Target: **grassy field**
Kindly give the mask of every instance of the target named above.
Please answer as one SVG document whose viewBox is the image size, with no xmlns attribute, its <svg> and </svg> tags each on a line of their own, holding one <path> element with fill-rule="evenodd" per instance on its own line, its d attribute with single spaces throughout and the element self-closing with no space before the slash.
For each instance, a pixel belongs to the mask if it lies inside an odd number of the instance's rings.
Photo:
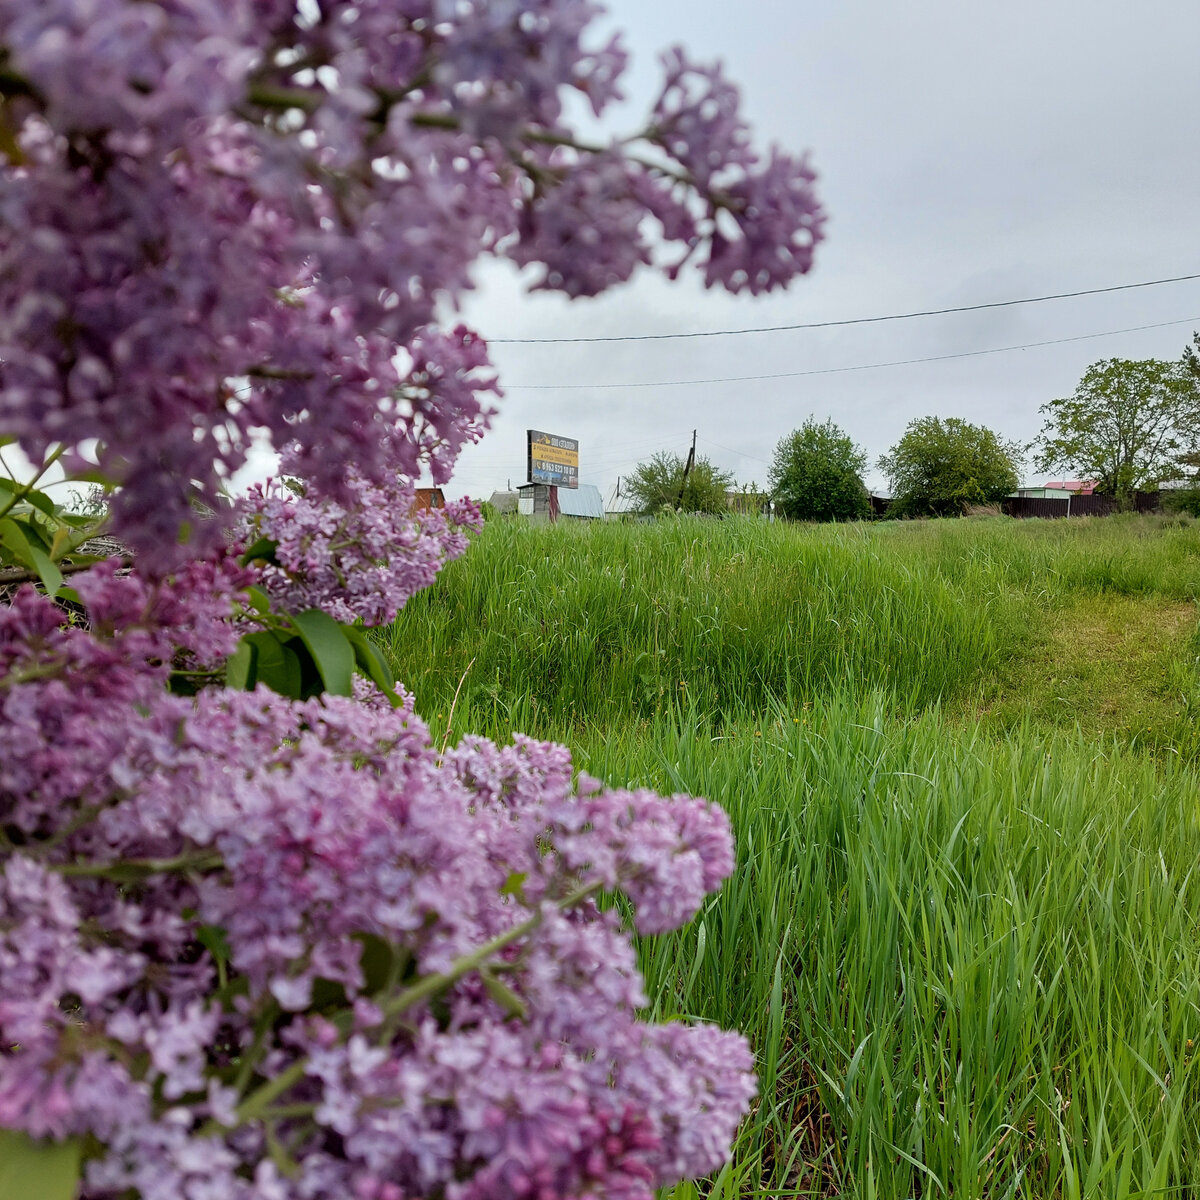
<svg viewBox="0 0 1200 1200">
<path fill-rule="evenodd" d="M 704 1196 L 1111 1197 L 1200 1195 L 1200 970 L 1200 755 L 1195 723 L 1200 523 L 1117 518 L 1074 522 L 963 521 L 810 528 L 737 521 L 540 529 L 495 522 L 434 589 L 412 602 L 384 642 L 439 736 L 454 707 L 451 734 L 469 729 L 503 738 L 517 729 L 567 741 L 582 767 L 611 781 L 712 796 L 730 811 L 739 841 L 739 870 L 690 928 L 640 946 L 655 1016 L 686 1015 L 744 1029 L 758 1053 L 761 1096 L 725 1173 L 697 1189 L 681 1184 L 674 1200 Z"/>
</svg>

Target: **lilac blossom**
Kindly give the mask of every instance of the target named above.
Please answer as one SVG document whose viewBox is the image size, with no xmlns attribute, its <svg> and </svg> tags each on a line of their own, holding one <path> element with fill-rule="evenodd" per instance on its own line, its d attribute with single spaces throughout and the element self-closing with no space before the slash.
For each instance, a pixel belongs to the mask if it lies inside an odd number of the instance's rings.
<svg viewBox="0 0 1200 1200">
<path fill-rule="evenodd" d="M 309 489 L 299 496 L 281 482 L 255 487 L 250 503 L 252 533 L 276 542 L 275 563 L 264 566 L 260 583 L 286 610 L 322 608 L 337 620 L 376 626 L 390 623 L 411 595 L 431 584 L 444 563 L 462 554 L 467 548 L 466 530 L 480 527 L 478 510 L 468 502 L 453 502 L 441 509 L 417 512 L 412 482 L 399 476 L 392 487 L 373 486 L 349 473 L 348 481 L 355 492 L 353 502 L 343 504 Z"/>
<path fill-rule="evenodd" d="M 583 159 L 560 149 L 547 157 L 546 169 L 555 181 L 542 193 L 539 188 L 521 213 L 520 240 L 508 253 L 520 265 L 539 264 L 543 273 L 534 288 L 561 290 L 574 297 L 595 295 L 629 278 L 637 268 L 651 261 L 650 250 L 641 230 L 646 211 L 638 192 L 638 168 L 617 151 L 596 155 Z"/>
<path fill-rule="evenodd" d="M 618 94 L 625 58 L 618 41 L 592 44 L 589 0 L 458 4 L 328 0 L 312 20 L 287 0 L 148 4 L 134 0 L 0 0 L 0 39 L 12 79 L 5 117 L 10 147 L 0 189 L 0 421 L 35 458 L 57 443 L 98 439 L 103 473 L 121 486 L 114 512 L 118 528 L 150 564 L 179 565 L 182 523 L 196 553 L 219 543 L 220 523 L 189 520 L 196 499 L 213 506 L 223 481 L 242 464 L 257 430 L 298 448 L 309 482 L 337 495 L 347 458 L 372 486 L 387 486 L 395 471 L 381 426 L 407 429 L 406 413 L 389 402 L 404 383 L 394 362 L 440 314 L 471 287 L 471 268 L 482 254 L 504 254 L 545 267 L 541 285 L 584 296 L 624 279 L 651 257 L 639 217 L 657 216 L 662 237 L 697 258 L 708 282 L 761 292 L 808 270 L 822 224 L 807 165 L 777 153 L 762 165 L 738 114 L 736 91 L 715 68 L 696 67 L 677 51 L 668 58 L 665 88 L 645 131 L 616 145 L 579 142 L 563 121 L 563 95 L 574 89 L 601 113 Z M 443 472 L 461 441 L 460 381 L 472 368 L 444 343 L 431 350 Z"/>
<path fill-rule="evenodd" d="M 583 1195 L 598 1185 L 642 1196 L 677 1173 L 704 1173 L 718 1164 L 753 1091 L 744 1041 L 709 1029 L 661 1031 L 636 1019 L 645 1000 L 632 949 L 615 913 L 594 908 L 598 889 L 624 888 L 651 929 L 681 924 L 732 865 L 727 828 L 715 810 L 686 799 L 606 790 L 585 777 L 579 796 L 565 751 L 524 738 L 505 748 L 469 738 L 442 760 L 409 703 L 397 709 L 332 696 L 299 704 L 268 693 L 206 689 L 195 700 L 152 693 L 110 707 L 87 792 L 38 806 L 22 848 L 7 855 L 0 887 L 0 1036 L 22 1049 L 0 1061 L 0 1120 L 37 1135 L 95 1134 L 108 1148 L 87 1167 L 94 1194 L 132 1186 L 144 1197 L 209 1186 L 247 1197 L 273 1117 L 249 1117 L 261 1079 L 295 1074 L 279 1101 L 298 1182 L 271 1181 L 290 1200 L 330 1186 L 463 1196 Z M 62 660 L 64 677 L 87 676 L 73 642 L 101 643 L 98 632 L 54 628 L 51 602 L 26 590 L 0 620 L 0 643 L 12 673 Z M 114 617 L 110 577 L 107 675 L 140 678 L 139 603 Z M 386 986 L 364 956 L 364 936 L 387 948 L 399 974 Z M 48 778 L 60 749 L 28 747 L 27 775 Z M 54 673 L 5 689 L 9 695 L 60 695 Z M 221 1067 L 239 1054 L 257 1063 L 239 1089 Z M 0 795 L 7 828 L 21 811 L 16 779 Z M 346 1024 L 329 1017 L 330 994 L 344 998 Z M 233 971 L 242 987 L 222 1001 L 221 976 Z M 31 627 L 42 630 L 40 654 L 20 638 Z"/>
<path fill-rule="evenodd" d="M 445 483 L 460 450 L 485 431 L 499 386 L 476 333 L 436 326 L 463 299 L 482 256 L 507 256 L 568 296 L 594 295 L 670 252 L 669 275 L 693 258 L 709 284 L 768 291 L 807 271 L 823 229 L 809 167 L 777 151 L 758 157 L 724 76 L 673 51 L 650 123 L 627 139 L 591 142 L 564 119 L 572 90 L 599 116 L 619 97 L 625 58 L 619 39 L 595 40 L 591 0 L 320 0 L 0 0 L 0 436 L 112 485 L 111 528 L 134 556 L 71 571 L 67 607 L 27 583 L 0 607 L 0 1128 L 85 1146 L 81 1200 L 293 1200 L 649 1198 L 658 1185 L 719 1167 L 754 1091 L 750 1049 L 740 1036 L 701 1025 L 651 1025 L 629 930 L 601 894 L 623 893 L 643 934 L 679 928 L 734 869 L 730 825 L 717 805 L 577 779 L 567 750 L 519 736 L 505 747 L 472 736 L 439 753 L 407 695 L 385 697 L 358 680 L 354 696 L 299 699 L 221 686 L 239 638 L 312 608 L 348 623 L 384 625 L 465 546 L 479 516 L 467 505 L 418 514 L 412 485 L 423 470 Z M 285 481 L 231 505 L 223 488 L 263 435 L 280 452 Z"/>
<path fill-rule="evenodd" d="M 664 56 L 665 80 L 651 119 L 649 137 L 683 168 L 686 183 L 698 187 L 708 200 L 707 253 L 702 262 L 706 284 L 718 284 L 734 292 L 746 289 L 755 295 L 785 285 L 797 275 L 807 273 L 813 265 L 815 248 L 823 236 L 824 216 L 814 192 L 815 173 L 804 159 L 797 159 L 773 147 L 765 165 L 751 146 L 749 129 L 739 114 L 739 92 L 717 65 L 703 66 L 692 63 L 678 46 Z M 668 237 L 687 237 L 690 214 L 686 205 L 652 194 L 652 187 L 643 185 L 648 205 L 659 218 Z M 694 247 L 699 238 L 694 232 L 689 239 Z"/>
</svg>

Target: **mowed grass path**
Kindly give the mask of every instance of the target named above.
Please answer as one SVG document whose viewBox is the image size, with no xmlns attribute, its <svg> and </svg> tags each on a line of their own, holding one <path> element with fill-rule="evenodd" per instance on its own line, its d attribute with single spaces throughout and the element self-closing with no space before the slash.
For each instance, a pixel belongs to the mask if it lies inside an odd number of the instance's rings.
<svg viewBox="0 0 1200 1200">
<path fill-rule="evenodd" d="M 1036 632 L 1020 653 L 1005 663 L 967 711 L 971 717 L 1010 729 L 1028 720 L 1040 728 L 1077 726 L 1092 737 L 1110 735 L 1129 745 L 1150 747 L 1161 753 L 1196 753 L 1196 645 L 1197 609 L 1195 603 L 1164 597 L 1103 592 L 1071 595 L 1042 615 Z"/>
<path fill-rule="evenodd" d="M 960 521 L 814 529 L 735 522 L 545 529 L 498 524 L 402 615 L 387 644 L 439 735 L 457 688 L 453 733 L 471 729 L 503 738 L 518 729 L 568 741 L 580 767 L 613 782 L 710 796 L 729 810 L 739 842 L 738 871 L 688 929 L 640 945 L 655 1017 L 712 1020 L 746 1031 L 758 1055 L 761 1095 L 726 1171 L 714 1181 L 675 1188 L 676 1200 L 698 1196 L 1055 1197 L 1197 1196 L 1200 1192 L 1200 789 L 1194 729 L 1196 596 L 1200 591 L 1200 528 L 1143 518 L 1077 522 Z"/>
</svg>

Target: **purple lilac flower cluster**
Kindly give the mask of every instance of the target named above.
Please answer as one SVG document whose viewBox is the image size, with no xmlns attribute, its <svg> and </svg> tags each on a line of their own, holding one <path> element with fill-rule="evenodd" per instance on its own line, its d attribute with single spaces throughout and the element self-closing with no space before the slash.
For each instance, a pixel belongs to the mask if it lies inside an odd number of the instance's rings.
<svg viewBox="0 0 1200 1200">
<path fill-rule="evenodd" d="M 411 367 L 380 421 L 378 437 L 395 469 L 379 482 L 363 476 L 355 465 L 347 468 L 334 494 L 312 480 L 311 448 L 293 440 L 280 459 L 283 479 L 256 486 L 240 506 L 243 540 L 250 544 L 263 537 L 274 543 L 273 561 L 263 568 L 259 583 L 287 611 L 322 608 L 337 620 L 375 626 L 390 623 L 409 597 L 432 583 L 442 565 L 466 551 L 468 531 L 480 528 L 479 512 L 471 502 L 452 502 L 443 508 L 418 511 L 413 481 L 424 464 L 438 483 L 448 480 L 450 467 L 464 442 L 479 438 L 491 413 L 479 394 L 496 388 L 491 376 L 479 373 L 487 367 L 486 349 L 481 340 L 461 326 L 449 334 L 422 330 L 406 350 Z"/>
<path fill-rule="evenodd" d="M 377 626 L 392 622 L 409 597 L 431 584 L 444 563 L 467 550 L 467 529 L 479 529 L 479 510 L 469 502 L 451 502 L 440 510 L 416 511 L 412 482 L 399 475 L 393 487 L 379 487 L 353 477 L 354 501 L 343 503 L 309 491 L 299 495 L 281 482 L 255 487 L 248 506 L 252 515 L 248 529 L 276 543 L 275 562 L 263 567 L 260 584 L 287 611 L 321 608 L 337 620 Z"/>
<path fill-rule="evenodd" d="M 299 704 L 270 694 L 207 689 L 194 699 L 168 696 L 144 668 L 139 613 L 128 607 L 110 638 L 61 627 L 55 606 L 29 589 L 0 614 L 0 651 L 8 677 L 26 680 L 0 692 L 6 730 L 58 722 L 51 739 L 28 738 L 0 771 L 0 801 L 9 840 L 0 877 L 0 1031 L 9 1051 L 0 1062 L 0 1125 L 51 1136 L 92 1134 L 107 1147 L 88 1164 L 87 1196 L 133 1189 L 142 1197 L 507 1196 L 642 1195 L 675 1176 L 703 1174 L 719 1164 L 754 1088 L 744 1040 L 709 1027 L 649 1026 L 636 1019 L 644 999 L 631 945 L 614 913 L 594 907 L 598 890 L 623 889 L 636 901 L 638 926 L 655 931 L 681 924 L 732 866 L 728 822 L 721 809 L 685 798 L 604 789 L 591 780 L 577 797 L 566 751 L 523 738 L 506 748 L 470 738 L 440 760 L 413 710 L 331 697 Z M 103 573 L 83 585 L 107 597 L 123 582 Z"/>
<path fill-rule="evenodd" d="M 696 68 L 677 50 L 667 58 L 667 84 L 647 128 L 633 140 L 585 146 L 563 122 L 563 93 L 574 88 L 600 113 L 618 94 L 625 57 L 618 40 L 591 45 L 587 34 L 598 7 L 586 0 L 546 0 L 525 4 L 329 0 L 298 5 L 288 0 L 41 0 L 0 0 L 6 83 L 0 134 L 7 160 L 0 185 L 0 420 L 34 458 L 56 443 L 98 439 L 102 470 L 123 488 L 115 503 L 119 529 L 150 559 L 179 562 L 176 534 L 196 497 L 211 502 L 223 479 L 243 462 L 256 429 L 300 446 L 309 481 L 341 500 L 349 499 L 342 464 L 352 459 L 362 480 L 385 487 L 397 467 L 378 429 L 401 385 L 395 354 L 470 287 L 470 267 L 482 253 L 543 265 L 542 286 L 586 296 L 626 277 L 652 254 L 643 215 L 658 217 L 661 236 L 698 257 L 708 282 L 758 292 L 808 270 L 822 221 L 807 165 L 776 152 L 760 164 L 737 112 L 735 91 L 716 68 Z M 434 388 L 447 462 L 479 407 L 449 388 Z M 451 345 L 430 350 L 435 376 L 449 384 L 462 369 Z M 192 529 L 193 548 L 217 541 L 215 522 Z"/>
<path fill-rule="evenodd" d="M 694 799 L 612 789 L 574 773 L 566 750 L 520 738 L 505 749 L 473 737 L 439 754 L 407 699 L 395 707 L 361 683 L 353 699 L 224 688 L 225 663 L 268 595 L 284 615 L 312 607 L 348 622 L 383 624 L 464 545 L 472 509 L 415 514 L 411 481 L 425 468 L 443 483 L 461 447 L 482 434 L 497 387 L 482 340 L 464 328 L 438 333 L 432 321 L 461 297 L 481 254 L 507 255 L 568 296 L 596 294 L 657 257 L 644 218 L 711 282 L 758 293 L 808 270 L 822 219 L 805 163 L 752 151 L 731 84 L 673 51 L 651 122 L 633 139 L 589 144 L 564 123 L 564 96 L 574 88 L 599 115 L 618 94 L 626 57 L 618 40 L 591 42 L 591 0 L 39 0 L 0 0 L 0 431 L 37 459 L 53 448 L 114 486 L 111 528 L 136 551 L 134 571 L 110 562 L 71 574 L 67 608 L 27 585 L 0 612 L 0 1130 L 84 1145 L 83 1200 L 326 1200 L 648 1197 L 657 1185 L 719 1165 L 754 1089 L 745 1039 L 706 1026 L 650 1025 L 629 934 L 599 893 L 624 892 L 643 934 L 677 928 L 732 869 L 732 837 L 721 809 Z M 231 509 L 220 489 L 265 431 L 296 489 L 265 488 Z M 273 548 L 250 568 L 235 556 L 252 540 Z"/>
</svg>

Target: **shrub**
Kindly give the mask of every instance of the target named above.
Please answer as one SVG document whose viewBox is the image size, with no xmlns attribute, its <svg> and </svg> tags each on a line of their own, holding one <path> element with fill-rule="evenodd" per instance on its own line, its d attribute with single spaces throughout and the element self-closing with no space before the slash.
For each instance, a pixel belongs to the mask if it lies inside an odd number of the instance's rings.
<svg viewBox="0 0 1200 1200">
<path fill-rule="evenodd" d="M 866 454 L 830 420 L 820 425 L 810 418 L 803 426 L 780 441 L 776 448 L 770 478 L 777 510 L 788 519 L 818 521 L 863 519 L 872 515 L 870 500 L 861 476 L 866 464 Z"/>
<path fill-rule="evenodd" d="M 0 1159 L 6 1200 L 61 1196 L 273 1200 L 649 1195 L 658 1184 L 718 1166 L 754 1089 L 746 1040 L 709 1027 L 639 1022 L 644 997 L 627 931 L 594 897 L 623 890 L 646 933 L 682 923 L 733 866 L 728 821 L 714 805 L 574 780 L 566 751 L 528 740 L 436 748 L 364 630 L 385 623 L 464 546 L 479 516 L 468 503 L 417 514 L 412 483 L 422 469 L 444 484 L 460 447 L 485 429 L 496 384 L 482 341 L 468 329 L 434 329 L 436 311 L 460 298 L 479 255 L 499 252 L 540 272 L 535 286 L 591 296 L 648 262 L 647 215 L 698 261 L 708 283 L 764 292 L 809 269 L 821 222 L 807 166 L 776 151 L 764 162 L 751 153 L 730 83 L 675 51 L 637 153 L 575 141 L 563 122 L 563 91 L 581 91 L 598 115 L 615 95 L 625 57 L 618 43 L 584 45 L 590 5 L 548 0 L 530 22 L 528 6 L 399 6 L 379 0 L 189 4 L 0 0 L 3 53 L 0 440 L 112 489 L 107 518 L 134 560 L 93 563 L 80 550 L 93 523 L 56 505 L 33 481 L 0 483 L 0 561 L 5 585 L 27 580 L 0 614 Z M 234 505 L 220 501 L 223 483 L 265 431 L 281 454 L 281 478 Z M 85 615 L 68 625 L 58 601 Z"/>
</svg>

